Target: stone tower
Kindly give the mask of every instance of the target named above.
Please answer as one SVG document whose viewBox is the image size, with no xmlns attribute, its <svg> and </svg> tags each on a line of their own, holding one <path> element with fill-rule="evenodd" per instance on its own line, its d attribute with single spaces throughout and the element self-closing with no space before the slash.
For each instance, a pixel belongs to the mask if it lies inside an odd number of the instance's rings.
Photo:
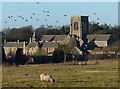
<svg viewBox="0 0 120 89">
<path fill-rule="evenodd" d="M 70 35 L 74 36 L 77 40 L 83 40 L 84 41 L 85 40 L 88 33 L 88 23 L 89 25 L 88 20 L 88 16 L 71 16 L 71 20 L 70 31 Z"/>
</svg>

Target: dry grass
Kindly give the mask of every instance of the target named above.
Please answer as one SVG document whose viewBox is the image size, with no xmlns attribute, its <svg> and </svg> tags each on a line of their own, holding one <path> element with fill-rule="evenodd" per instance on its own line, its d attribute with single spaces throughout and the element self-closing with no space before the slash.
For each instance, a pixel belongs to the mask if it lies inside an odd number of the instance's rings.
<svg viewBox="0 0 120 89">
<path fill-rule="evenodd" d="M 93 60 L 88 62 L 88 65 L 76 65 L 60 64 L 62 63 L 56 64 L 50 64 L 32 65 L 27 65 L 18 67 L 12 66 L 14 67 L 3 67 L 3 87 L 117 87 L 118 85 L 118 64 L 117 60 L 101 60 L 97 63 L 99 64 L 94 64 L 97 62 Z M 42 73 L 46 73 L 51 74 L 56 81 L 55 83 L 45 82 L 41 82 L 39 79 L 39 75 Z"/>
</svg>

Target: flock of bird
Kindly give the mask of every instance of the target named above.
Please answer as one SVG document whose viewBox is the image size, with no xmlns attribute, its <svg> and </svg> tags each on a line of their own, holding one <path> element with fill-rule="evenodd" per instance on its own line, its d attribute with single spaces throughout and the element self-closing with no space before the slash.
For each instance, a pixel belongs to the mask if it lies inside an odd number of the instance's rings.
<svg viewBox="0 0 120 89">
<path fill-rule="evenodd" d="M 17 15 L 17 17 L 20 19 L 13 18 L 16 17 L 16 16 L 11 16 L 13 15 L 9 16 L 8 15 L 8 19 L 12 19 L 13 21 L 18 22 L 19 19 L 26 21 L 24 22 L 29 22 L 30 19 L 35 19 L 37 21 L 41 21 L 37 18 L 35 18 L 37 14 L 38 15 L 37 13 L 33 12 L 29 18 L 26 18 L 20 15 Z M 47 11 L 43 10 L 42 12 L 47 14 L 45 15 L 48 17 L 50 17 L 50 11 L 47 10 Z M 58 23 L 60 21 L 57 20 L 54 22 Z M 3 21 L 7 24 L 9 22 L 7 21 Z M 67 17 L 67 15 L 65 14 L 62 16 Z M 45 19 L 44 19 L 45 22 L 49 20 Z M 39 2 L 36 2 L 36 4 L 39 4 Z M 48 24 L 47 26 L 49 26 Z"/>
<path fill-rule="evenodd" d="M 33 12 L 29 18 L 26 18 L 20 15 L 17 15 L 18 18 L 25 21 L 25 22 L 29 22 L 30 19 L 35 19 L 36 21 L 40 21 L 37 17 L 36 20 L 34 17 L 38 14 L 34 12 Z M 19 19 L 15 19 L 14 16 L 10 15 L 12 16 L 8 16 L 8 19 L 13 19 L 13 21 L 17 22 L 18 20 Z M 42 12 L 46 14 L 47 17 L 50 17 L 50 11 L 47 11 L 43 10 Z M 54 22 L 58 23 L 60 21 L 57 20 Z M 62 16 L 67 17 L 67 15 L 65 14 Z M 93 13 L 94 17 L 96 14 L 97 13 Z M 44 19 L 45 22 L 47 22 L 47 19 Z M 41 4 L 38 2 L 36 2 L 36 4 Z M 99 18 L 97 18 L 97 21 L 99 21 Z M 9 22 L 5 21 L 6 24 Z M 97 22 L 98 24 L 100 23 L 98 22 Z M 50 25 L 45 25 L 48 26 Z"/>
</svg>

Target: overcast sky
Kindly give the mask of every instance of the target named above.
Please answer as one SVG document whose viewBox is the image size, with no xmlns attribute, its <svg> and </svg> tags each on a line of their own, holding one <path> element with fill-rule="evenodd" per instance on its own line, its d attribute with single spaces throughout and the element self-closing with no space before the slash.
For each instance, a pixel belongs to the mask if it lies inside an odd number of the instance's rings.
<svg viewBox="0 0 120 89">
<path fill-rule="evenodd" d="M 89 22 L 95 21 L 93 22 L 98 22 L 101 24 L 105 24 L 105 23 L 109 25 L 110 24 L 113 26 L 118 24 L 118 3 L 116 2 L 38 2 L 40 3 L 34 2 L 2 2 L 2 29 L 5 28 L 17 28 L 25 26 L 31 25 L 35 28 L 41 27 L 39 26 L 42 25 L 48 25 L 59 26 L 66 25 L 70 24 L 70 17 L 73 16 L 89 16 Z"/>
</svg>

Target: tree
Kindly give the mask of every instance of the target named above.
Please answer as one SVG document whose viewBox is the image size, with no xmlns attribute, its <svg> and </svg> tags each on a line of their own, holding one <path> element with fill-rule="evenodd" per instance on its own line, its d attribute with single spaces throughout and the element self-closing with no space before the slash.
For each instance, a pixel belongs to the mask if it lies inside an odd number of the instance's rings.
<svg viewBox="0 0 120 89">
<path fill-rule="evenodd" d="M 99 30 L 100 28 L 98 24 L 94 23 L 90 23 L 89 26 L 89 32 L 90 34 L 95 32 Z"/>
<path fill-rule="evenodd" d="M 59 34 L 64 35 L 62 34 L 68 35 L 70 31 L 70 27 L 69 26 L 65 26 L 63 25 L 60 30 L 61 30 L 61 33 Z"/>
<path fill-rule="evenodd" d="M 74 48 L 76 46 L 75 41 L 72 37 L 66 45 L 59 45 L 59 47 L 55 49 L 54 53 L 53 54 L 53 59 L 58 61 L 59 59 L 59 62 L 64 61 L 65 64 L 66 60 L 66 55 L 70 53 L 71 52 L 75 51 Z"/>
<path fill-rule="evenodd" d="M 27 27 L 17 28 L 7 29 L 3 31 L 4 35 L 3 36 L 4 39 L 9 40 L 13 40 L 11 41 L 15 40 L 19 40 L 24 41 L 22 40 L 29 41 L 29 38 L 32 37 L 33 30 L 32 26 L 25 26 Z"/>
<path fill-rule="evenodd" d="M 7 63 L 7 60 L 4 48 L 2 46 L 2 63 Z"/>
<path fill-rule="evenodd" d="M 26 60 L 24 59 L 23 50 L 22 48 L 18 48 L 16 52 L 15 61 L 16 65 L 21 65 L 25 64 Z"/>
<path fill-rule="evenodd" d="M 63 62 L 64 58 L 64 51 L 60 48 L 62 47 L 57 47 L 59 48 L 56 48 L 53 54 L 52 61 L 52 62 L 56 63 L 61 62 Z"/>
</svg>

